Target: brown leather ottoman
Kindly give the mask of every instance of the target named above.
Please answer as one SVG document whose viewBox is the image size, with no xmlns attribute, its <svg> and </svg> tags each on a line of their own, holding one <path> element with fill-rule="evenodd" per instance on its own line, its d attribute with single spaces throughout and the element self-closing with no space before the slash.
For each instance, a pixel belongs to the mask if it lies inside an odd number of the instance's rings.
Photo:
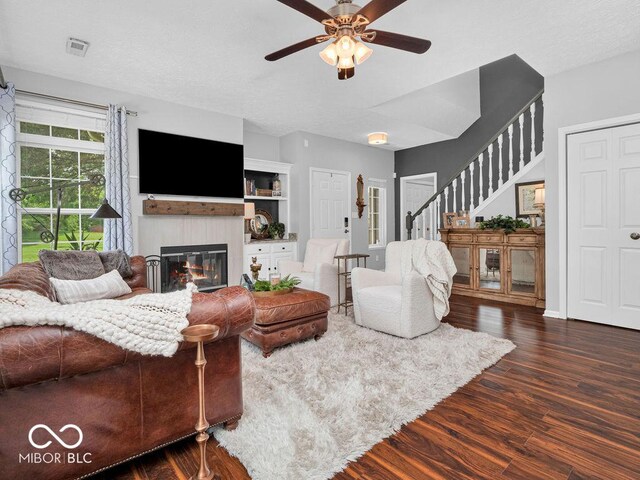
<svg viewBox="0 0 640 480">
<path fill-rule="evenodd" d="M 290 293 L 265 297 L 261 296 L 255 296 L 256 310 L 255 322 L 252 328 L 243 332 L 242 337 L 263 349 L 263 357 L 269 357 L 275 348 L 313 337 L 317 340 L 326 332 L 328 325 L 327 313 L 330 307 L 330 298 L 326 295 L 318 292 L 296 288 Z"/>
</svg>

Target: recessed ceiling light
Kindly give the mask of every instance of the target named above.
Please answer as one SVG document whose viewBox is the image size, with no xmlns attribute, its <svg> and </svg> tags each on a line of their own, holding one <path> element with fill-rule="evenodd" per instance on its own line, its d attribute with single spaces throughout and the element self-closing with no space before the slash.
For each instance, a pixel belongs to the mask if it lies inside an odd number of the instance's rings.
<svg viewBox="0 0 640 480">
<path fill-rule="evenodd" d="M 69 37 L 67 41 L 66 48 L 66 53 L 74 55 L 84 57 L 89 46 L 89 42 L 75 38 Z"/>
<path fill-rule="evenodd" d="M 388 143 L 388 134 L 385 132 L 373 132 L 375 133 L 370 133 L 368 136 L 368 143 L 372 145 L 383 145 Z"/>
</svg>

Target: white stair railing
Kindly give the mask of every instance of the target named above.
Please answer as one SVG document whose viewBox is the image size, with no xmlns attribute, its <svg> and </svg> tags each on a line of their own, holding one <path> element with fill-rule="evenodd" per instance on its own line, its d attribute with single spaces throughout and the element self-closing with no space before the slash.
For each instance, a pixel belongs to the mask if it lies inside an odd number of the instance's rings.
<svg viewBox="0 0 640 480">
<path fill-rule="evenodd" d="M 460 201 L 460 210 L 468 212 L 478 209 L 487 201 L 500 192 L 501 188 L 540 153 L 536 149 L 536 102 L 542 104 L 542 92 L 539 92 L 528 105 L 515 115 L 509 123 L 502 129 L 455 175 L 432 196 L 418 211 L 408 213 L 406 225 L 422 225 L 421 237 L 429 239 L 439 239 L 438 229 L 445 227 L 442 223 L 442 214 L 446 212 L 458 212 L 458 201 Z M 508 167 L 505 180 L 503 148 L 508 148 Z M 525 122 L 528 116 L 530 120 L 530 134 L 525 138 Z M 517 127 L 519 131 L 518 145 L 514 145 L 514 131 Z M 497 141 L 497 162 L 494 162 L 494 145 Z M 518 154 L 517 171 L 514 171 L 514 158 Z M 494 189 L 494 177 L 497 177 L 497 189 Z M 527 140 L 530 144 L 530 148 L 524 148 Z M 412 233 L 409 229 L 407 238 L 412 238 Z M 487 180 L 487 189 L 485 193 L 485 175 Z M 478 188 L 476 192 L 476 177 Z M 448 210 L 451 204 L 452 210 Z"/>
</svg>

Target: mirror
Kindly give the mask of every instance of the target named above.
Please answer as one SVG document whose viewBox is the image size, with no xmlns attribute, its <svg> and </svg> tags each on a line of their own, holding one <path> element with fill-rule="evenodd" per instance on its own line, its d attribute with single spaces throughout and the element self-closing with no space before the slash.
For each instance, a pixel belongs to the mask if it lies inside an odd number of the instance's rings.
<svg viewBox="0 0 640 480">
<path fill-rule="evenodd" d="M 500 290 L 501 288 L 501 270 L 502 262 L 500 249 L 480 248 L 479 251 L 479 281 L 481 289 Z"/>
<path fill-rule="evenodd" d="M 455 284 L 469 286 L 471 285 L 470 268 L 470 247 L 451 247 L 450 251 L 457 269 L 457 273 L 455 275 L 453 280 Z"/>
<path fill-rule="evenodd" d="M 511 250 L 511 292 L 515 293 L 530 294 L 535 294 L 535 275 L 536 251 L 533 249 L 518 249 L 516 250 Z"/>
</svg>

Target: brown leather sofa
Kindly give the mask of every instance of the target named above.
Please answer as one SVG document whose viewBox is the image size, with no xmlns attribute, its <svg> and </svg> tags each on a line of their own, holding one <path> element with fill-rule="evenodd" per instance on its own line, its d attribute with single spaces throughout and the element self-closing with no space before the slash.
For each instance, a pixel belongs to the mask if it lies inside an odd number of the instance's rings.
<svg viewBox="0 0 640 480">
<path fill-rule="evenodd" d="M 82 332 L 60 327 L 21 327 L 0 328 L 0 479 L 71 479 L 91 474 L 193 434 L 197 415 L 197 378 L 194 344 L 184 343 L 172 358 L 144 356 L 123 349 Z M 194 293 L 192 309 L 188 317 L 190 324 L 212 323 L 220 327 L 220 337 L 204 346 L 208 362 L 205 372 L 207 418 L 211 424 L 222 424 L 227 428 L 234 428 L 243 412 L 240 349 L 240 333 L 253 326 L 255 307 L 252 296 L 241 287 L 231 287 L 212 293 Z M 53 292 L 40 262 L 18 265 L 0 279 L 0 288 L 31 290 L 53 299 Z M 126 279 L 133 291 L 129 296 L 150 292 L 146 287 L 146 265 L 143 257 L 132 257 L 133 277 Z M 81 444 L 70 449 L 79 439 L 78 431 L 71 427 L 61 431 L 68 423 L 80 427 L 83 437 Z"/>
</svg>

